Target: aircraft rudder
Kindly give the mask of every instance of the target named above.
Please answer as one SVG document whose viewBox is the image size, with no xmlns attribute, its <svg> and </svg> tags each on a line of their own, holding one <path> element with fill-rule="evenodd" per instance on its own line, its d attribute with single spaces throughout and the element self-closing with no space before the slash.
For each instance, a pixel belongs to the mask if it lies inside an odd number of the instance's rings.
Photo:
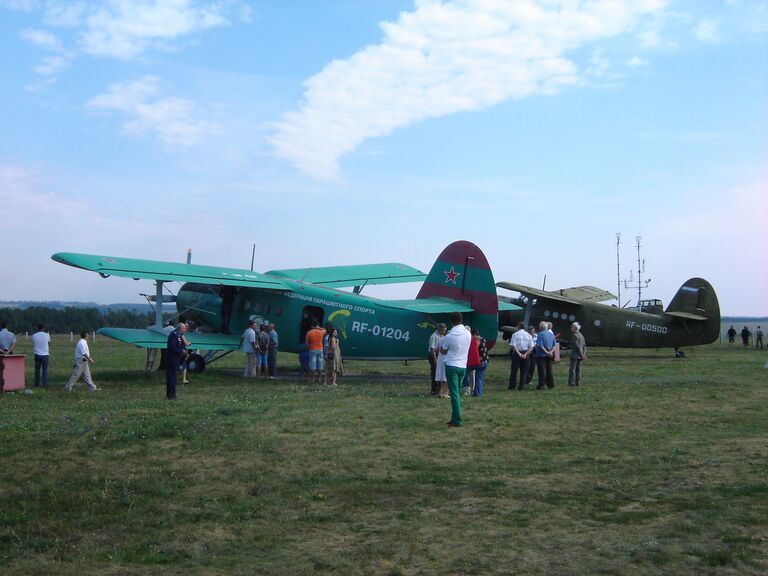
<svg viewBox="0 0 768 576">
<path fill-rule="evenodd" d="M 709 343 L 714 341 L 719 337 L 721 317 L 718 298 L 714 289 L 708 281 L 702 278 L 695 277 L 686 281 L 677 292 L 665 312 L 686 313 L 704 317 L 703 343 Z"/>
<path fill-rule="evenodd" d="M 473 309 L 471 324 L 487 341 L 492 342 L 496 340 L 498 321 L 498 303 L 494 278 L 488 260 L 480 248 L 472 242 L 461 240 L 450 244 L 439 254 L 417 296 L 417 299 L 436 297 L 449 298 L 468 302 Z"/>
</svg>

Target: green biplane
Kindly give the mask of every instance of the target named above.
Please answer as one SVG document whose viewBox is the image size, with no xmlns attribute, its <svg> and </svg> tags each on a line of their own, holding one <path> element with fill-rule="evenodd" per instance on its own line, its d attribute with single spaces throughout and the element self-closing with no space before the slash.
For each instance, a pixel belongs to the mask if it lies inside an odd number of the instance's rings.
<svg viewBox="0 0 768 576">
<path fill-rule="evenodd" d="M 98 273 L 104 278 L 112 276 L 155 280 L 156 322 L 147 329 L 103 328 L 98 333 L 145 349 L 166 347 L 166 335 L 162 329 L 161 302 L 175 301 L 180 318 L 192 320 L 205 330 L 186 334 L 194 349 L 227 351 L 238 349 L 241 334 L 252 319 L 261 324 L 273 321 L 280 336 L 280 350 L 297 353 L 311 324 L 331 322 L 338 329 L 344 357 L 352 359 L 413 359 L 426 357 L 429 336 L 438 322 L 445 322 L 452 311 L 462 312 L 466 323 L 477 329 L 491 347 L 497 338 L 499 304 L 492 272 L 485 256 L 478 246 L 466 241 L 457 241 L 444 248 L 427 276 L 413 267 L 398 263 L 278 270 L 261 273 L 246 270 L 167 262 L 67 253 L 55 253 L 51 259 L 64 264 Z M 383 300 L 360 295 L 366 285 L 424 281 L 415 300 Z M 184 282 L 175 297 L 163 296 L 164 285 L 170 282 Z M 198 371 L 204 368 L 205 362 L 197 356 L 195 364 Z M 353 292 L 339 290 L 345 287 L 353 287 Z M 503 303 L 502 308 L 516 308 Z"/>
</svg>

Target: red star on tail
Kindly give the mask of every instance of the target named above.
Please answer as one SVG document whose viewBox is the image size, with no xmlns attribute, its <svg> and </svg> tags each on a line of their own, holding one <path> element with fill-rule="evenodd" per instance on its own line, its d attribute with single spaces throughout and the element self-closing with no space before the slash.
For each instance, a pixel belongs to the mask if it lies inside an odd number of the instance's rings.
<svg viewBox="0 0 768 576">
<path fill-rule="evenodd" d="M 454 284 L 456 284 L 456 279 L 460 274 L 455 271 L 455 267 L 453 265 L 450 270 L 443 272 L 446 276 L 445 283 L 449 283 L 450 282 Z"/>
</svg>

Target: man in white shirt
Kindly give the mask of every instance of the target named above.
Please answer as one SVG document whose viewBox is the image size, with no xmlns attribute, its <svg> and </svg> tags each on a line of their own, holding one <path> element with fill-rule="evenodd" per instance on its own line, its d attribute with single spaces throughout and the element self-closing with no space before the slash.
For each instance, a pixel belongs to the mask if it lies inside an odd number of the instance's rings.
<svg viewBox="0 0 768 576">
<path fill-rule="evenodd" d="M 526 331 L 523 323 L 519 323 L 515 332 L 510 339 L 510 347 L 511 365 L 508 386 L 508 390 L 523 390 L 528 380 L 529 372 L 529 357 L 532 353 L 534 348 L 532 336 Z M 519 386 L 517 383 L 517 374 L 519 370 L 520 375 Z"/>
<path fill-rule="evenodd" d="M 34 359 L 34 366 L 35 370 L 34 383 L 35 388 L 41 385 L 47 388 L 47 382 L 49 358 L 49 351 L 50 335 L 44 329 L 44 324 L 37 324 L 38 331 L 32 335 L 32 340 Z M 42 371 L 42 381 L 40 379 Z"/>
<path fill-rule="evenodd" d="M 241 349 L 246 355 L 246 363 L 243 374 L 243 377 L 256 377 L 257 373 L 256 362 L 256 356 L 258 349 L 256 333 L 255 329 L 257 325 L 256 321 L 251 321 L 241 337 Z"/>
<path fill-rule="evenodd" d="M 78 342 L 75 348 L 73 371 L 64 388 L 65 392 L 71 392 L 72 388 L 81 376 L 91 392 L 98 390 L 91 377 L 89 365 L 94 362 L 90 355 L 87 339 L 87 332 L 81 332 L 81 338 Z"/>
<path fill-rule="evenodd" d="M 13 350 L 16 344 L 16 338 L 14 333 L 7 330 L 7 324 L 3 322 L 0 326 L 0 355 L 9 355 L 13 353 Z"/>
<path fill-rule="evenodd" d="M 451 330 L 445 335 L 440 343 L 440 353 L 445 356 L 445 368 L 451 402 L 452 415 L 447 424 L 451 427 L 460 427 L 463 423 L 461 415 L 460 386 L 464 378 L 467 364 L 467 359 L 471 341 L 471 334 L 463 325 L 463 318 L 461 312 L 454 312 L 450 314 Z"/>
</svg>

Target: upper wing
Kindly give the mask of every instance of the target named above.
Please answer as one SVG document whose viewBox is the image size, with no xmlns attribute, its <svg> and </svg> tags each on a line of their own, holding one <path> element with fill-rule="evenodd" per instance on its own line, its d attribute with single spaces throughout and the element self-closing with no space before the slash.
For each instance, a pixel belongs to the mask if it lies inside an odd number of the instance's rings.
<svg viewBox="0 0 768 576">
<path fill-rule="evenodd" d="M 97 330 L 99 334 L 143 348 L 166 348 L 168 334 L 150 329 L 135 329 L 108 327 Z M 232 335 L 206 333 L 188 332 L 184 335 L 190 343 L 192 348 L 197 348 L 209 350 L 233 350 L 239 348 L 240 340 L 238 336 Z"/>
<path fill-rule="evenodd" d="M 586 302 L 600 302 L 617 298 L 612 294 L 606 290 L 590 286 L 585 286 L 562 289 L 554 291 L 546 291 L 519 284 L 508 282 L 497 282 L 496 286 L 521 293 L 528 296 L 565 302 L 576 305 L 582 304 Z"/>
<path fill-rule="evenodd" d="M 137 279 L 141 278 L 165 281 L 194 282 L 208 284 L 251 287 L 269 289 L 291 289 L 288 285 L 278 279 L 247 270 L 138 259 L 110 257 L 71 253 L 56 253 L 51 257 L 55 261 L 75 267 L 96 272 L 105 277 L 112 275 Z"/>
<path fill-rule="evenodd" d="M 432 297 L 413 300 L 388 300 L 376 302 L 381 306 L 416 312 L 429 313 L 447 313 L 456 312 L 469 313 L 475 311 L 466 301 Z"/>
<path fill-rule="evenodd" d="M 617 298 L 614 294 L 606 290 L 592 286 L 581 286 L 557 290 L 554 292 L 566 297 L 588 302 L 601 302 L 609 300 L 613 300 Z"/>
<path fill-rule="evenodd" d="M 281 277 L 313 284 L 330 287 L 342 287 L 422 281 L 427 277 L 424 273 L 412 267 L 399 263 L 383 263 L 381 264 L 373 264 L 295 269 L 273 270 L 266 273 L 271 276 Z"/>
<path fill-rule="evenodd" d="M 558 294 L 557 292 L 550 292 L 514 283 L 501 281 L 496 283 L 496 286 L 524 294 L 524 295 L 539 298 L 567 302 L 576 305 L 580 305 L 584 302 Z"/>
</svg>

